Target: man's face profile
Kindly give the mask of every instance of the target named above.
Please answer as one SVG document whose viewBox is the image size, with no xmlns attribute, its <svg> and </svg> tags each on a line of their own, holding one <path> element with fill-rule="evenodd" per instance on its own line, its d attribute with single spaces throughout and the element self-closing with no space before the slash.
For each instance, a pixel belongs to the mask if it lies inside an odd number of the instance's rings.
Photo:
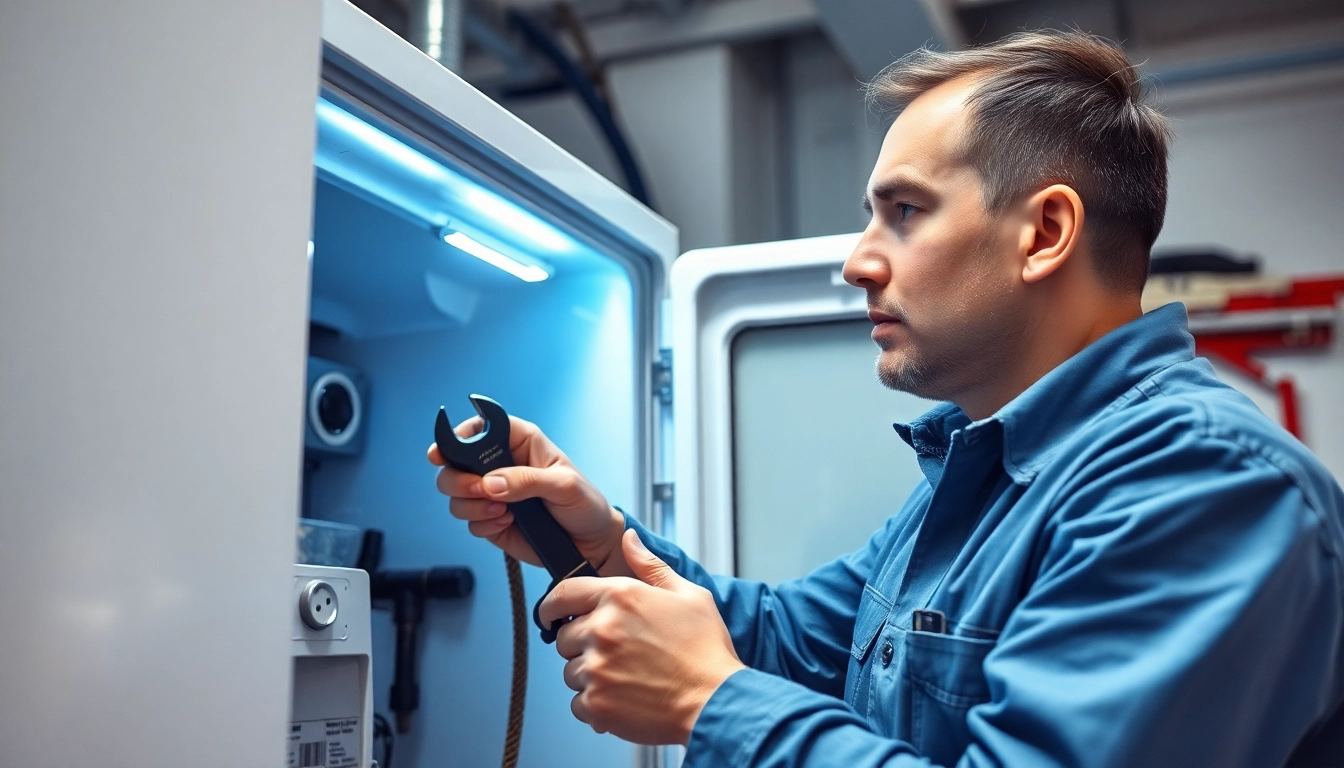
<svg viewBox="0 0 1344 768">
<path fill-rule="evenodd" d="M 874 340 L 880 348 L 877 364 L 878 377 L 887 387 L 934 399 L 949 399 L 992 375 L 997 362 L 1013 352 L 1025 332 L 1016 259 L 1020 229 L 1008 226 L 1012 211 L 992 214 L 985 209 L 981 175 L 967 162 L 961 149 L 970 113 L 965 101 L 975 85 L 971 78 L 957 78 L 927 91 L 909 104 L 887 132 L 865 196 L 865 207 L 871 207 L 872 217 L 858 246 L 844 265 L 847 282 L 867 290 Z"/>
</svg>

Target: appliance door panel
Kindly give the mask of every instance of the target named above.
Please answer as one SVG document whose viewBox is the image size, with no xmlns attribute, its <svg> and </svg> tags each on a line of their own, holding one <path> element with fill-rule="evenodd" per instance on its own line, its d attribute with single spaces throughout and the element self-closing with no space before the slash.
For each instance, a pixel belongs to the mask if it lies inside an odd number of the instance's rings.
<svg viewBox="0 0 1344 768">
<path fill-rule="evenodd" d="M 841 267 L 860 236 L 855 234 L 692 251 L 675 262 L 671 275 L 677 502 L 674 529 L 676 541 L 710 570 L 773 583 L 804 575 L 824 562 L 857 549 L 897 510 L 921 477 L 912 454 L 890 427 L 925 412 L 933 403 L 882 388 L 872 368 L 878 351 L 868 336 L 866 295 L 841 279 Z"/>
</svg>

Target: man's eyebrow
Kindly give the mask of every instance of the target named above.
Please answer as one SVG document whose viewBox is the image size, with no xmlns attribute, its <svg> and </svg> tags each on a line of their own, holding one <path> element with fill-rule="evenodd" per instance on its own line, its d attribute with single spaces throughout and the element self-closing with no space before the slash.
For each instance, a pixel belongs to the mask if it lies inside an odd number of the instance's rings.
<svg viewBox="0 0 1344 768">
<path fill-rule="evenodd" d="M 895 197 L 907 195 L 928 199 L 934 197 L 932 190 L 929 186 L 920 180 L 909 176 L 902 175 L 885 179 L 874 186 L 870 192 L 865 192 L 861 203 L 864 210 L 872 214 L 872 199 L 886 201 Z"/>
</svg>

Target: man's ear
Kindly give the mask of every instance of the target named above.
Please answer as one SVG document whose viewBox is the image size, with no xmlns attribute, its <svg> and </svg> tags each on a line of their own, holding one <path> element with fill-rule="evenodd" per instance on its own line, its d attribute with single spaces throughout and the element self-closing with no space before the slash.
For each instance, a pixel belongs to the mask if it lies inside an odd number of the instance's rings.
<svg viewBox="0 0 1344 768">
<path fill-rule="evenodd" d="M 1060 268 L 1080 247 L 1084 210 L 1081 198 L 1071 186 L 1056 184 L 1038 192 L 1024 202 L 1027 221 L 1023 234 L 1024 257 L 1021 276 L 1026 284 L 1039 282 Z"/>
</svg>

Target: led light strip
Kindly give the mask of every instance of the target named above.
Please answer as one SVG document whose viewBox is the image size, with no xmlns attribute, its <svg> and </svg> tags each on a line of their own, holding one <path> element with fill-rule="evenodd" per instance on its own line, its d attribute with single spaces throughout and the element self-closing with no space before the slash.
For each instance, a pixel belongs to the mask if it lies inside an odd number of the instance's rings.
<svg viewBox="0 0 1344 768">
<path fill-rule="evenodd" d="M 481 243 L 462 232 L 446 228 L 440 233 L 445 243 L 488 263 L 526 282 L 541 282 L 552 276 L 549 270 L 539 265 L 523 263 Z"/>
</svg>

